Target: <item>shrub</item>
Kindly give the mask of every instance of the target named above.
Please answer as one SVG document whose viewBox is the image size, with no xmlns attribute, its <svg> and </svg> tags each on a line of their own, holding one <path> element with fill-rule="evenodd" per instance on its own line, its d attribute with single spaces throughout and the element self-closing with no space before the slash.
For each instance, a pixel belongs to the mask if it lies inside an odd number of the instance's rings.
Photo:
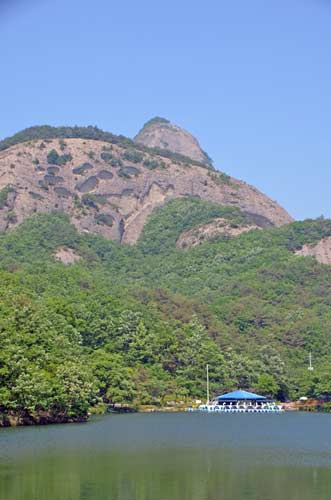
<svg viewBox="0 0 331 500">
<path fill-rule="evenodd" d="M 165 163 L 161 161 L 160 163 L 159 161 L 152 159 L 145 159 L 143 163 L 143 165 L 147 168 L 151 170 L 158 168 L 165 168 Z"/>
<path fill-rule="evenodd" d="M 212 179 L 215 184 L 220 185 L 231 185 L 231 178 L 227 174 L 220 172 L 208 172 L 208 176 Z"/>
<path fill-rule="evenodd" d="M 67 146 L 67 143 L 62 139 L 60 139 L 59 142 L 59 144 L 61 151 L 64 151 Z"/>
<path fill-rule="evenodd" d="M 117 158 L 113 158 L 110 163 L 111 166 L 116 167 L 121 167 L 123 164 L 121 160 Z"/>
<path fill-rule="evenodd" d="M 90 207 L 97 208 L 98 208 L 98 204 L 103 205 L 107 203 L 107 197 L 106 195 L 94 194 L 84 194 L 81 199 L 83 204 Z"/>
<path fill-rule="evenodd" d="M 134 163 L 140 163 L 143 161 L 144 157 L 144 155 L 138 151 L 133 149 L 132 150 L 128 150 L 124 152 L 122 156 L 124 160 L 130 161 Z"/>
<path fill-rule="evenodd" d="M 12 224 L 16 223 L 17 222 L 17 218 L 16 214 L 12 211 L 9 211 L 7 215 L 7 221 Z"/>
<path fill-rule="evenodd" d="M 9 186 L 4 187 L 0 192 L 0 209 L 4 208 L 4 207 L 6 204 L 9 193 L 13 192 L 15 191 L 13 187 L 8 185 Z"/>
<path fill-rule="evenodd" d="M 53 164 L 61 166 L 65 165 L 68 162 L 72 160 L 72 155 L 70 154 L 59 155 L 55 149 L 53 149 L 48 153 L 47 158 L 47 160 L 49 164 Z"/>
<path fill-rule="evenodd" d="M 60 156 L 59 155 L 55 149 L 52 149 L 47 155 L 47 160 L 49 164 L 58 164 Z"/>
</svg>

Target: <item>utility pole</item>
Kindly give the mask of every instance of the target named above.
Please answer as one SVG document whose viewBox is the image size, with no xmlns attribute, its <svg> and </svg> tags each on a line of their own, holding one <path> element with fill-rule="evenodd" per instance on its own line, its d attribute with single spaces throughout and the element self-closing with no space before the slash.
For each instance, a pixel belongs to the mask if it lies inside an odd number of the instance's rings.
<svg viewBox="0 0 331 500">
<path fill-rule="evenodd" d="M 310 351 L 309 356 L 309 365 L 308 370 L 312 372 L 314 369 L 314 367 L 312 365 L 312 355 Z"/>
<path fill-rule="evenodd" d="M 209 404 L 209 397 L 210 399 L 209 392 L 209 366 L 207 363 L 206 368 L 207 384 L 207 404 Z"/>
</svg>

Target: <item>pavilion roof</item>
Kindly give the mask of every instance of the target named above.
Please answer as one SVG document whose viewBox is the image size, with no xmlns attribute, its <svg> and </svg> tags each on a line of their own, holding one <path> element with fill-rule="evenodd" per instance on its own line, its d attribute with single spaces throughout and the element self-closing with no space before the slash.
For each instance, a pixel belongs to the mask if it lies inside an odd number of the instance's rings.
<svg viewBox="0 0 331 500">
<path fill-rule="evenodd" d="M 216 400 L 217 399 L 221 401 L 224 400 L 263 400 L 268 399 L 263 396 L 259 395 L 246 391 L 241 390 L 237 390 L 223 395 L 217 396 Z"/>
</svg>

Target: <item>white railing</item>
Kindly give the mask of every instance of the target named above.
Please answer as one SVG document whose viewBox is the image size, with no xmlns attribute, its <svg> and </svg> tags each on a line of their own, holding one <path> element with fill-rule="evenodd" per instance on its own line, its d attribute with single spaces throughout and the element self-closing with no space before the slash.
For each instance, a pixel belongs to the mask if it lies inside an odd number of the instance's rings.
<svg viewBox="0 0 331 500">
<path fill-rule="evenodd" d="M 278 405 L 272 402 L 270 403 L 260 403 L 262 404 L 241 402 L 239 403 L 234 403 L 210 404 L 200 405 L 197 410 L 199 411 L 211 413 L 279 413 L 284 411 L 281 405 Z M 190 411 L 195 411 L 191 407 Z"/>
</svg>

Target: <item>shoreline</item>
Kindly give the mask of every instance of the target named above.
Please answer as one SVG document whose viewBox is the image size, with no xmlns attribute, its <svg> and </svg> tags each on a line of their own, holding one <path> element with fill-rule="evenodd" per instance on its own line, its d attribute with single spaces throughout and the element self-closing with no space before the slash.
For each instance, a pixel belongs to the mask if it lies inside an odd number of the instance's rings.
<svg viewBox="0 0 331 500">
<path fill-rule="evenodd" d="M 151 405 L 140 407 L 119 406 L 109 408 L 103 412 L 98 413 L 93 411 L 85 416 L 70 416 L 61 414 L 57 415 L 53 415 L 46 412 L 41 412 L 32 416 L 26 413 L 15 414 L 14 412 L 0 414 L 0 428 L 21 427 L 35 426 L 54 425 L 74 423 L 86 423 L 94 416 L 98 416 L 115 414 L 140 413 L 170 413 L 187 412 L 189 405 L 181 406 L 166 406 L 160 407 Z M 325 413 L 323 414 L 331 413 L 331 403 L 322 403 L 314 401 L 310 401 L 303 404 L 300 402 L 293 402 L 283 403 L 284 412 L 296 412 Z"/>
</svg>

